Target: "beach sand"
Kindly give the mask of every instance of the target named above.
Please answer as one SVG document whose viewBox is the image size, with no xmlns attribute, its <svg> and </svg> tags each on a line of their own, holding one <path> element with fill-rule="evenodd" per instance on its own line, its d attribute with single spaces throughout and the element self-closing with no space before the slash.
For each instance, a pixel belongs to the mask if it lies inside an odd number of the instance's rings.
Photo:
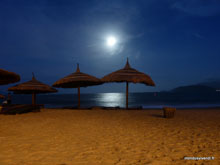
<svg viewBox="0 0 220 165">
<path fill-rule="evenodd" d="M 175 164 L 220 164 L 220 110 L 215 109 L 205 110 L 177 110 L 174 119 L 167 119 L 162 117 L 162 110 L 80 110 L 64 110 L 42 109 L 42 112 L 16 115 L 0 115 L 0 165 L 69 165 L 80 164 L 84 165 L 101 164 L 106 165 L 110 164 L 124 165 L 135 164 L 139 165 L 146 164 L 170 165 Z M 184 160 L 184 157 L 214 157 L 214 160 Z"/>
</svg>

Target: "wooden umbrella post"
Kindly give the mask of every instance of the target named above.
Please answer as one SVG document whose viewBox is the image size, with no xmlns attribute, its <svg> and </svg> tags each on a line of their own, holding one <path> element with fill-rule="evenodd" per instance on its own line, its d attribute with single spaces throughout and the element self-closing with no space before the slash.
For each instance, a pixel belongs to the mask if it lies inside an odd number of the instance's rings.
<svg viewBox="0 0 220 165">
<path fill-rule="evenodd" d="M 128 89 L 129 85 L 127 81 L 126 83 L 126 109 L 128 109 Z"/>
<path fill-rule="evenodd" d="M 32 94 L 32 105 L 35 105 L 36 103 L 36 93 L 34 91 Z"/>
<path fill-rule="evenodd" d="M 80 107 L 80 87 L 78 87 L 78 110 Z"/>
</svg>

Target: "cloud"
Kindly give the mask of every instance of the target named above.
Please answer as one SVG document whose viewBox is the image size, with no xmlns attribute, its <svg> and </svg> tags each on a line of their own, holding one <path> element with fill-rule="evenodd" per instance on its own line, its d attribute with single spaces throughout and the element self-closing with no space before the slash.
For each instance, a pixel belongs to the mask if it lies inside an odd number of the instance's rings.
<svg viewBox="0 0 220 165">
<path fill-rule="evenodd" d="M 138 7 L 137 7 L 136 3 L 132 3 L 131 1 L 120 1 L 116 0 L 108 1 L 105 0 L 101 1 L 96 1 L 98 2 L 94 5 L 87 11 L 88 13 L 87 15 L 88 19 L 102 19 L 107 17 L 109 22 L 117 22 L 122 24 L 127 23 L 134 19 L 135 19 L 140 16 L 140 12 Z"/>
<path fill-rule="evenodd" d="M 136 33 L 138 34 L 135 34 L 131 35 L 133 34 L 127 35 L 125 35 L 124 38 L 124 42 L 127 42 L 131 40 L 143 37 L 145 34 L 146 33 Z"/>
<path fill-rule="evenodd" d="M 175 0 L 173 4 L 172 3 L 171 8 L 173 8 L 188 14 L 191 15 L 204 17 L 205 16 L 213 16 L 219 14 L 220 14 L 220 1 L 218 0 Z"/>
<path fill-rule="evenodd" d="M 204 39 L 205 37 L 198 33 L 193 33 L 193 36 L 199 39 Z"/>
</svg>

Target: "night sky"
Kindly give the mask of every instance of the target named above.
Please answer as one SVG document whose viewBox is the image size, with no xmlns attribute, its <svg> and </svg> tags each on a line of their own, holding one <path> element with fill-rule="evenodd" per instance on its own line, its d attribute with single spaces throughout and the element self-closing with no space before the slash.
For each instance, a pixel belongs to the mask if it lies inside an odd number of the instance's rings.
<svg viewBox="0 0 220 165">
<path fill-rule="evenodd" d="M 143 85 L 131 85 L 130 92 L 143 92 L 169 90 L 178 86 L 194 84 L 206 81 L 212 79 L 220 79 L 220 0 L 214 0 L 110 0 L 18 0 L 0 0 L 0 68 L 15 72 L 21 75 L 21 82 L 31 80 L 33 71 L 38 80 L 51 85 L 57 80 L 75 71 L 76 69 L 76 63 L 79 63 L 81 71 L 95 76 L 100 78 L 107 74 L 117 70 L 123 68 L 128 57 L 132 67 L 151 76 L 156 83 L 156 87 L 150 87 Z M 125 92 L 125 83 L 118 84 L 114 83 L 94 87 L 82 88 L 82 92 Z M 109 36 L 115 36 L 117 42 L 114 47 L 108 47 L 105 39 Z M 69 93 L 75 91 L 72 89 L 60 89 L 61 92 Z M 6 91 L 8 87 L 16 84 L 0 87 L 0 91 Z"/>
</svg>

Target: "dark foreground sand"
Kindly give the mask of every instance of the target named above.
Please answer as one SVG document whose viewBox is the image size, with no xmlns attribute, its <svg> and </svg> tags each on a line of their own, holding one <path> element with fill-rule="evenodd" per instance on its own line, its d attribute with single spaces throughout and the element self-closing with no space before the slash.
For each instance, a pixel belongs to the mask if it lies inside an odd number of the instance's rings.
<svg viewBox="0 0 220 165">
<path fill-rule="evenodd" d="M 220 164 L 220 110 L 178 110 L 174 119 L 168 119 L 162 118 L 162 110 L 130 111 L 120 110 L 54 110 L 44 109 L 39 113 L 31 113 L 19 115 L 0 115 L 0 165 L 66 165 L 83 164 L 88 165 L 97 164 L 113 164 L 124 165 L 135 164 L 139 165 L 146 164 L 170 165 L 175 164 Z M 214 157 L 214 160 L 184 160 L 185 155 L 187 157 Z"/>
</svg>

